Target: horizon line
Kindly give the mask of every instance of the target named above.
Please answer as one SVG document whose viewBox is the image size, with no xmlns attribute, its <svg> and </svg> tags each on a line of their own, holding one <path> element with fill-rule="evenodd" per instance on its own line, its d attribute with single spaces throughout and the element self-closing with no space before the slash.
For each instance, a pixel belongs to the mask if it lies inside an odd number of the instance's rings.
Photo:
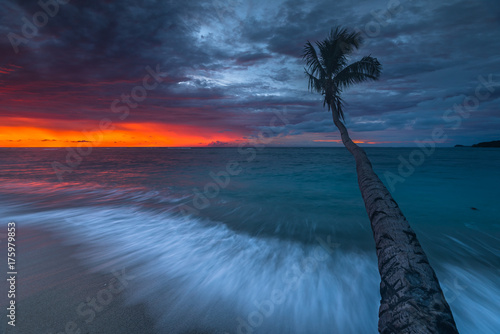
<svg viewBox="0 0 500 334">
<path fill-rule="evenodd" d="M 91 148 L 171 148 L 176 149 L 209 148 L 238 148 L 241 146 L 95 146 Z M 38 148 L 51 149 L 78 148 L 77 146 L 0 146 L 0 149 L 7 148 Z M 337 146 L 267 146 L 263 148 L 346 148 L 342 145 Z M 364 148 L 374 147 L 372 148 L 414 148 L 419 146 L 385 146 L 371 145 L 365 146 L 357 145 Z M 450 146 L 437 146 L 434 148 L 455 148 L 458 144 Z M 465 145 L 461 146 L 462 147 L 474 147 L 471 145 L 469 146 Z M 245 145 L 244 147 L 251 147 L 254 145 Z"/>
</svg>

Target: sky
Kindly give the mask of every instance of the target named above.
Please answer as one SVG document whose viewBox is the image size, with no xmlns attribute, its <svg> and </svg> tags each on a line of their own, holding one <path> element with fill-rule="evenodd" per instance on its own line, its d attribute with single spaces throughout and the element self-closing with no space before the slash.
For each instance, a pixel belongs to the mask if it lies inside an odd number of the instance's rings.
<svg viewBox="0 0 500 334">
<path fill-rule="evenodd" d="M 366 55 L 376 57 L 384 67 L 379 81 L 358 84 L 344 91 L 346 124 L 354 140 L 364 146 L 415 146 L 420 142 L 441 146 L 465 145 L 500 139 L 500 4 L 497 0 L 387 1 L 334 1 L 190 0 L 98 1 L 76 0 L 0 0 L 0 147 L 127 146 L 236 146 L 251 143 L 272 146 L 342 146 L 339 134 L 322 102 L 322 96 L 308 91 L 302 56 L 304 44 L 325 38 L 333 27 L 340 25 L 360 33 L 365 42 L 349 59 L 355 61 Z"/>
</svg>

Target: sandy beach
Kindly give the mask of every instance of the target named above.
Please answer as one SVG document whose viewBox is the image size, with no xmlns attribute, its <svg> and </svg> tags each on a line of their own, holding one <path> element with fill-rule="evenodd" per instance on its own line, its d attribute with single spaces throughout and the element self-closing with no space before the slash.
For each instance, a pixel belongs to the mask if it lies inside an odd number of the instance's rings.
<svg viewBox="0 0 500 334">
<path fill-rule="evenodd" d="M 80 334 L 95 333 L 157 333 L 150 318 L 146 315 L 144 305 L 126 305 L 124 295 L 129 287 L 126 272 L 118 270 L 113 273 L 95 273 L 86 268 L 74 257 L 76 247 L 64 245 L 61 239 L 46 231 L 19 226 L 16 243 L 16 261 L 17 267 L 15 301 L 15 327 L 7 324 L 7 296 L 8 286 L 3 282 L 1 304 L 3 318 L 0 332 L 25 334 L 30 333 L 57 334 L 62 333 Z M 6 259 L 6 240 L 2 238 L 1 257 Z"/>
</svg>

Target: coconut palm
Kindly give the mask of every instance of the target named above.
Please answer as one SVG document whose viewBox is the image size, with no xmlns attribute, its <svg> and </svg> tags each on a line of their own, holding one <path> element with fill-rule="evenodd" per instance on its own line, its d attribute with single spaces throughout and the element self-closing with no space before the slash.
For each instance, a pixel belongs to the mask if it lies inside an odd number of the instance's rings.
<svg viewBox="0 0 500 334">
<path fill-rule="evenodd" d="M 314 46 L 308 41 L 305 46 L 303 57 L 307 65 L 305 71 L 309 82 L 308 89 L 324 95 L 324 105 L 332 112 L 333 122 L 340 131 L 342 142 L 355 159 L 359 186 L 371 224 L 376 246 L 379 272 L 381 277 L 380 291 L 381 295 L 378 330 L 381 334 L 394 333 L 458 333 L 450 308 L 444 297 L 437 278 L 414 232 L 392 196 L 373 170 L 371 163 L 363 149 L 352 141 L 344 124 L 344 107 L 341 94 L 344 89 L 356 83 L 378 79 L 381 73 L 381 65 L 377 59 L 368 55 L 348 65 L 349 56 L 360 47 L 362 40 L 359 33 L 351 32 L 344 28 L 339 27 L 331 31 L 328 37 Z"/>
</svg>

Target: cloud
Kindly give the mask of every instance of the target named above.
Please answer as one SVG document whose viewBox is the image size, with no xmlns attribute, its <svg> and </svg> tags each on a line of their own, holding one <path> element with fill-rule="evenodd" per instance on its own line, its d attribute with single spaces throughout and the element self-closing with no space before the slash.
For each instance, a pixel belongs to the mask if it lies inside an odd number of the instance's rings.
<svg viewBox="0 0 500 334">
<path fill-rule="evenodd" d="M 237 64 L 241 64 L 250 65 L 262 60 L 265 60 L 272 57 L 270 54 L 261 52 L 256 52 L 258 53 L 246 53 L 241 55 L 236 58 L 236 62 Z"/>
<path fill-rule="evenodd" d="M 334 131 L 329 114 L 323 111 L 321 96 L 308 93 L 301 57 L 303 43 L 324 38 L 331 27 L 341 24 L 356 28 L 365 35 L 365 44 L 350 60 L 369 54 L 378 58 L 383 65 L 383 74 L 378 82 L 360 84 L 344 92 L 348 125 L 355 135 L 374 136 L 373 141 L 390 141 L 380 134 L 387 130 L 395 141 L 405 141 L 443 124 L 442 114 L 465 96 L 473 94 L 480 76 L 495 75 L 494 81 L 498 82 L 500 41 L 496 36 L 500 26 L 500 4 L 496 1 L 473 2 L 464 0 L 430 1 L 401 1 L 397 11 L 388 13 L 386 0 L 352 2 L 321 0 L 312 1 L 286 0 L 273 2 L 257 0 L 241 1 L 213 1 L 209 0 L 177 1 L 150 0 L 141 2 L 126 0 L 120 2 L 75 0 L 60 6 L 60 11 L 25 44 L 20 45 L 20 53 L 16 54 L 6 37 L 9 32 L 22 34 L 22 16 L 30 18 L 41 9 L 36 1 L 5 0 L 0 5 L 0 10 L 5 14 L 0 26 L 0 89 L 0 116 L 4 119 L 18 118 L 13 126 L 25 119 L 45 120 L 44 125 L 64 120 L 74 122 L 74 127 L 90 126 L 107 117 L 120 122 L 110 108 L 113 101 L 131 93 L 134 87 L 142 84 L 146 66 L 161 66 L 164 82 L 136 107 L 130 109 L 130 119 L 137 123 L 154 123 L 203 127 L 214 132 L 227 128 L 243 137 L 251 137 L 269 124 L 273 111 L 287 109 L 295 120 L 283 128 L 289 137 Z M 487 101 L 482 101 L 476 113 L 463 122 L 458 140 L 472 134 L 482 140 L 496 135 L 498 87 Z M 366 27 L 377 27 L 376 35 Z"/>
</svg>

